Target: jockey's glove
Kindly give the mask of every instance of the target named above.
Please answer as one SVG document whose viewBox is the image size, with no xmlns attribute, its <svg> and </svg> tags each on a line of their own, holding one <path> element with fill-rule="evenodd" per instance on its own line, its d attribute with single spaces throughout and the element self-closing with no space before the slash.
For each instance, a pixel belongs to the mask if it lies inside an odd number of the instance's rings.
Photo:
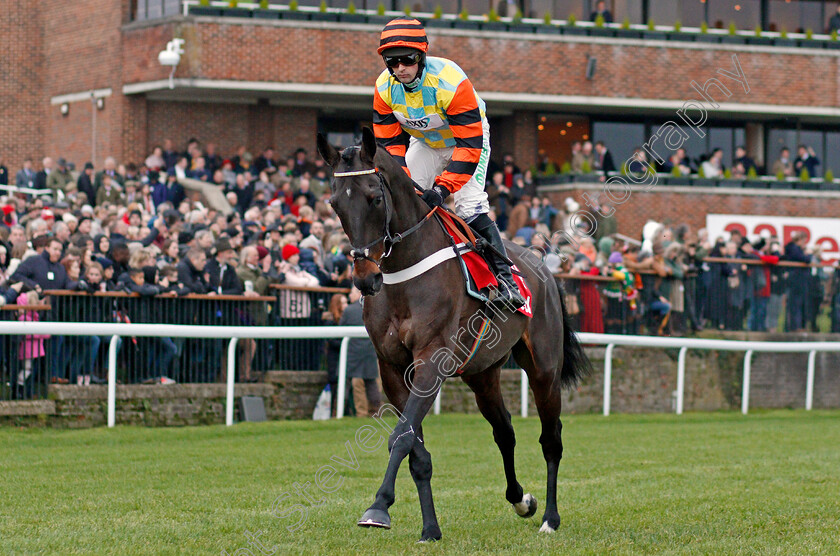
<svg viewBox="0 0 840 556">
<path fill-rule="evenodd" d="M 423 201 L 427 203 L 431 209 L 432 208 L 442 206 L 446 198 L 449 196 L 450 192 L 445 187 L 438 185 L 433 185 L 432 187 L 424 191 L 421 197 Z"/>
</svg>

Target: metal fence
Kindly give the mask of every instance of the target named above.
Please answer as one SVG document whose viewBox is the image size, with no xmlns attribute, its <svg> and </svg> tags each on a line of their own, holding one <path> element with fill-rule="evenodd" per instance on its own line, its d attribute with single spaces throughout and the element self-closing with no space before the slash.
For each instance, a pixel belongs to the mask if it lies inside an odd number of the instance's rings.
<svg viewBox="0 0 840 556">
<path fill-rule="evenodd" d="M 96 323 L 163 324 L 238 327 L 276 327 L 323 326 L 334 324 L 325 314 L 333 295 L 345 295 L 349 290 L 336 288 L 293 288 L 273 285 L 270 296 L 187 295 L 182 297 L 168 296 L 145 297 L 121 292 L 98 292 L 91 294 L 68 291 L 47 291 L 49 305 L 38 306 L 37 319 L 43 322 L 77 323 L 82 328 Z M 72 384 L 105 383 L 111 335 L 91 335 L 73 336 L 55 335 L 37 340 L 45 355 L 35 360 L 33 373 L 21 388 L 15 388 L 18 374 L 27 363 L 17 355 L 21 345 L 35 344 L 23 337 L 7 336 L 0 338 L 0 352 L 2 356 L 0 400 L 45 397 L 47 383 Z M 227 344 L 221 338 L 150 336 L 144 337 L 126 336 L 120 338 L 116 347 L 116 379 L 123 384 L 160 382 L 169 379 L 182 383 L 195 383 L 225 381 Z M 325 368 L 326 341 L 322 339 L 290 339 L 277 336 L 260 339 L 242 339 L 237 346 L 236 381 L 255 381 L 266 370 L 319 370 Z M 15 305 L 6 305 L 0 313 L 0 320 L 17 320 L 24 311 Z"/>
<path fill-rule="evenodd" d="M 621 279 L 610 276 L 581 274 L 559 274 L 555 277 L 563 283 L 566 305 L 578 330 L 582 332 L 641 335 L 683 335 L 703 329 L 764 332 L 840 332 L 840 281 L 835 268 L 787 262 L 770 265 L 755 260 L 739 259 L 705 258 L 700 267 L 687 271 L 683 277 L 659 276 L 647 270 L 637 272 L 632 287 L 626 287 Z"/>
<path fill-rule="evenodd" d="M 11 335 L 0 335 L 0 401 L 46 397 L 47 385 L 49 381 L 45 346 L 50 340 L 38 334 L 13 334 Z M 50 305 L 5 305 L 0 308 L 0 322 L 16 322 L 27 323 L 41 320 L 50 309 Z"/>
</svg>

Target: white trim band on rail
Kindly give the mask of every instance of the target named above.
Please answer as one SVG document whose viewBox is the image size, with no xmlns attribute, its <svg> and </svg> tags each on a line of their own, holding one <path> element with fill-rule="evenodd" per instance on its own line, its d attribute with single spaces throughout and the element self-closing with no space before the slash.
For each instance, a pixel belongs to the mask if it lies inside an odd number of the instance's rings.
<svg viewBox="0 0 840 556">
<path fill-rule="evenodd" d="M 50 98 L 51 105 L 59 105 L 66 103 L 85 101 L 91 100 L 91 95 L 95 99 L 109 97 L 113 94 L 112 88 L 106 88 L 102 89 L 97 89 L 74 93 L 59 95 Z"/>
</svg>

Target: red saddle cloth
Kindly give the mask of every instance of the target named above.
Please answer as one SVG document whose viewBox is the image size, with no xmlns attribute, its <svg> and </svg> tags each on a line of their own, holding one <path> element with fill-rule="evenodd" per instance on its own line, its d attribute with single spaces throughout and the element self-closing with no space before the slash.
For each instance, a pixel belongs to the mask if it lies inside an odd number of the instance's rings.
<svg viewBox="0 0 840 556">
<path fill-rule="evenodd" d="M 490 286 L 494 287 L 498 286 L 498 282 L 487 262 L 479 253 L 471 250 L 461 254 L 470 275 L 475 283 L 476 289 L 480 290 Z M 533 316 L 531 305 L 531 292 L 524 280 L 515 272 L 519 270 L 514 265 L 511 269 L 515 271 L 513 277 L 526 303 L 517 310 L 529 318 Z M 446 230 L 457 244 L 463 242 L 464 233 L 456 227 L 456 223 L 449 214 L 439 211 L 440 216 Z"/>
</svg>

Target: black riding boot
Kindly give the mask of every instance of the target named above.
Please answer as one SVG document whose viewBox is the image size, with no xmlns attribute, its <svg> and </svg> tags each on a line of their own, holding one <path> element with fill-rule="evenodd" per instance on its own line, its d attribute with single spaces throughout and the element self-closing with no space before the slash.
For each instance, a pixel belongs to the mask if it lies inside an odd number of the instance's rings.
<svg viewBox="0 0 840 556">
<path fill-rule="evenodd" d="M 514 311 L 523 305 L 525 301 L 514 281 L 509 265 L 491 249 L 488 249 L 490 261 L 495 268 L 496 274 L 499 280 L 498 297 L 492 299 L 493 303 L 504 305 Z M 496 224 L 485 214 L 480 214 L 469 225 L 477 232 L 497 251 L 506 259 L 507 254 Z"/>
</svg>

